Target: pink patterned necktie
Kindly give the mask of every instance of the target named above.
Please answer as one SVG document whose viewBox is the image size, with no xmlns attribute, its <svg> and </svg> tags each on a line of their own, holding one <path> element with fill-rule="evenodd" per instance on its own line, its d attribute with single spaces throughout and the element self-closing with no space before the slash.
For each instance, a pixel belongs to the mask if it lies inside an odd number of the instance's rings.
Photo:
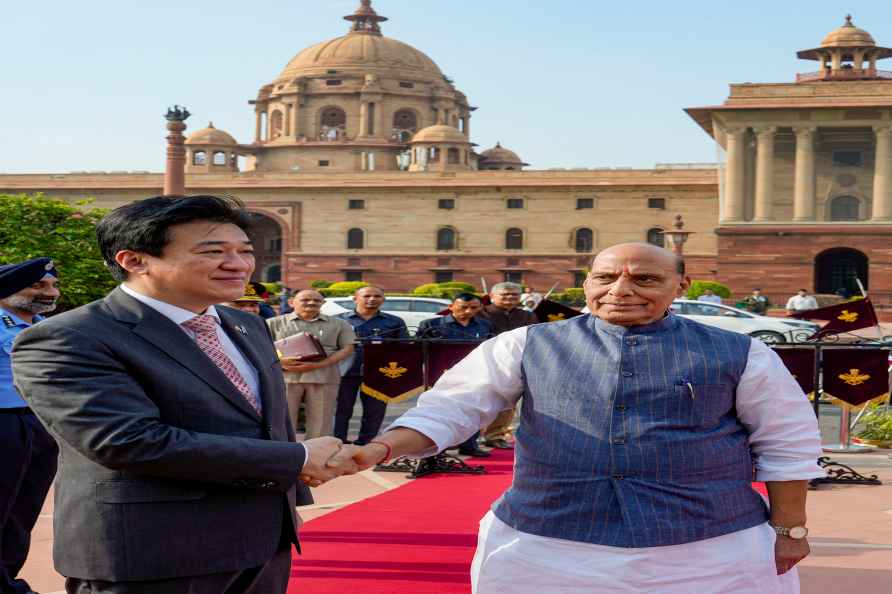
<svg viewBox="0 0 892 594">
<path fill-rule="evenodd" d="M 255 411 L 261 414 L 262 408 L 260 401 L 251 389 L 231 359 L 224 351 L 217 332 L 217 319 L 210 315 L 199 315 L 182 323 L 182 326 L 195 333 L 196 342 L 199 347 L 224 374 L 245 398 Z"/>
</svg>

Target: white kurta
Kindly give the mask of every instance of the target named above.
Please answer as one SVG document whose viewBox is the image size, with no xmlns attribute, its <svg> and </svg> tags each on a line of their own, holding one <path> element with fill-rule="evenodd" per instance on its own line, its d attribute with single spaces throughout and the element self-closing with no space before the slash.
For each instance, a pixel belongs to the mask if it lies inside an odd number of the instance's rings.
<svg viewBox="0 0 892 594">
<path fill-rule="evenodd" d="M 766 524 L 711 539 L 670 546 L 641 548 L 608 547 L 523 533 L 500 521 L 490 511 L 481 522 L 477 551 L 472 568 L 472 586 L 475 594 L 664 593 L 794 594 L 799 591 L 796 569 L 777 577 L 774 566 L 774 531 Z M 749 445 L 756 464 L 756 481 L 806 480 L 825 475 L 816 462 L 821 453 L 818 423 L 805 395 L 774 352 L 757 340 L 751 342 L 747 365 L 736 390 L 736 413 L 750 434 Z M 390 426 L 415 429 L 435 441 L 437 452 L 462 441 L 494 419 L 500 411 L 514 407 L 522 392 L 521 362 L 526 340 L 526 327 L 504 333 L 484 343 L 441 377 L 435 386 L 420 397 L 417 405 Z M 434 448 L 419 455 L 433 455 Z"/>
</svg>

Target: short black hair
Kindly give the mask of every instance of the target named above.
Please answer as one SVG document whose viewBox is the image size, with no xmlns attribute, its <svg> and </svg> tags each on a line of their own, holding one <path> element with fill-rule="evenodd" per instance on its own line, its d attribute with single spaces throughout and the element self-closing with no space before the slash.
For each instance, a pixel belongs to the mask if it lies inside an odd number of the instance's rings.
<svg viewBox="0 0 892 594">
<path fill-rule="evenodd" d="M 195 195 L 182 197 L 172 197 L 156 196 L 138 201 L 116 208 L 101 220 L 96 227 L 96 235 L 102 256 L 107 267 L 117 281 L 127 280 L 128 273 L 115 261 L 115 255 L 122 250 L 136 251 L 159 257 L 170 240 L 169 231 L 170 227 L 197 221 L 207 221 L 233 224 L 244 230 L 249 229 L 251 219 L 243 204 L 236 198 L 227 196 Z"/>
<path fill-rule="evenodd" d="M 453 302 L 457 301 L 461 301 L 468 302 L 475 300 L 480 300 L 480 297 L 471 293 L 463 292 L 458 294 L 453 297 Z"/>
</svg>

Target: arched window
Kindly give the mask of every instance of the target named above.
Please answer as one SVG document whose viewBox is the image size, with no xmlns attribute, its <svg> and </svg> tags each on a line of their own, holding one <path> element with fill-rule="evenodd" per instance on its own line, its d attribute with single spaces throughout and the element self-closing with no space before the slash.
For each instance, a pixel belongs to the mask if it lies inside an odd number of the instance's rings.
<svg viewBox="0 0 892 594">
<path fill-rule="evenodd" d="M 205 151 L 195 151 L 193 154 L 193 165 L 200 166 L 207 165 L 207 156 Z"/>
<path fill-rule="evenodd" d="M 830 221 L 855 221 L 860 220 L 860 201 L 855 196 L 840 196 L 833 199 L 830 205 Z"/>
<path fill-rule="evenodd" d="M 364 249 L 364 231 L 359 228 L 352 228 L 348 230 L 347 237 L 347 245 L 348 249 Z"/>
<path fill-rule="evenodd" d="M 327 140 L 336 140 L 341 137 L 346 129 L 346 114 L 343 109 L 336 107 L 325 107 L 320 114 L 320 139 Z"/>
<path fill-rule="evenodd" d="M 271 140 L 280 137 L 283 132 L 283 116 L 282 112 L 278 110 L 274 110 L 270 117 L 270 132 L 269 136 Z"/>
<path fill-rule="evenodd" d="M 448 227 L 444 227 L 437 230 L 436 245 L 436 250 L 452 250 L 456 249 L 456 233 L 454 229 Z"/>
<path fill-rule="evenodd" d="M 523 249 L 523 231 L 518 228 L 509 228 L 505 234 L 505 249 L 516 250 Z"/>
<path fill-rule="evenodd" d="M 593 231 L 588 228 L 580 228 L 575 231 L 574 237 L 575 252 L 586 253 L 593 251 Z"/>
<path fill-rule="evenodd" d="M 412 133 L 417 132 L 417 117 L 415 112 L 410 109 L 400 109 L 393 114 L 393 129 L 400 131 L 408 131 Z"/>
<path fill-rule="evenodd" d="M 665 238 L 664 231 L 659 228 L 652 228 L 647 231 L 647 242 L 654 245 L 661 247 L 665 247 Z"/>
<path fill-rule="evenodd" d="M 430 153 L 429 158 L 429 162 L 439 162 L 440 158 L 440 149 L 436 147 L 430 147 L 429 151 Z"/>
<path fill-rule="evenodd" d="M 447 164 L 460 164 L 460 153 L 458 148 L 453 147 L 447 149 Z"/>
<path fill-rule="evenodd" d="M 227 164 L 227 160 L 226 153 L 221 151 L 215 151 L 213 154 L 213 165 L 218 166 L 224 166 Z"/>
</svg>

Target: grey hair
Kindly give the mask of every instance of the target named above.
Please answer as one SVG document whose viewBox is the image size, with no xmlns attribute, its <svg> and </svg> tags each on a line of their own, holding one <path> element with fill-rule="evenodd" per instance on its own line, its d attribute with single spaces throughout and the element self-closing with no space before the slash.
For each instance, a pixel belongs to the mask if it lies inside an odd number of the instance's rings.
<svg viewBox="0 0 892 594">
<path fill-rule="evenodd" d="M 494 284 L 489 292 L 494 293 L 500 292 L 506 289 L 514 289 L 522 292 L 522 288 L 519 284 L 511 282 L 501 282 L 501 283 Z"/>
</svg>

